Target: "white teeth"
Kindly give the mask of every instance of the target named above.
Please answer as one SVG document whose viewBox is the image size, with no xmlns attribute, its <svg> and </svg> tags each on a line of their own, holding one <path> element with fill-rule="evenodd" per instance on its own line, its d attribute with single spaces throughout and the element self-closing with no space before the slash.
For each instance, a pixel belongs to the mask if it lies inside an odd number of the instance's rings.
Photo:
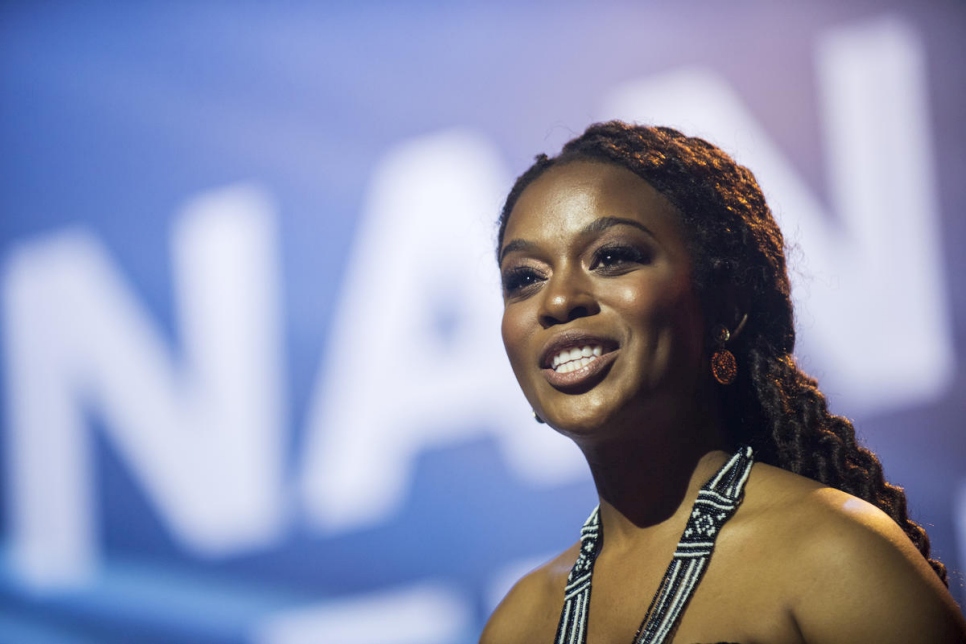
<svg viewBox="0 0 966 644">
<path fill-rule="evenodd" d="M 552 360 L 552 366 L 557 373 L 568 373 L 584 367 L 603 354 L 603 348 L 599 345 L 588 345 L 582 347 L 564 350 L 555 355 Z"/>
</svg>

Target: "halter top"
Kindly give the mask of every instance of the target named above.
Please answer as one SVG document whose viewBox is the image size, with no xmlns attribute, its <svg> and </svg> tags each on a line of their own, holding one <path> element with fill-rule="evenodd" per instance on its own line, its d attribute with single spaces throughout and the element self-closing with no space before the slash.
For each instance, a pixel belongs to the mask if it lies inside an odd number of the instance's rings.
<svg viewBox="0 0 966 644">
<path fill-rule="evenodd" d="M 672 632 L 702 577 L 710 560 L 718 533 L 740 504 L 745 483 L 750 473 L 753 462 L 753 450 L 744 445 L 700 490 L 672 560 L 634 638 L 634 644 L 662 644 Z M 554 644 L 585 644 L 586 640 L 594 562 L 602 548 L 603 538 L 598 505 L 582 527 L 580 552 L 567 580 L 564 605 Z"/>
</svg>

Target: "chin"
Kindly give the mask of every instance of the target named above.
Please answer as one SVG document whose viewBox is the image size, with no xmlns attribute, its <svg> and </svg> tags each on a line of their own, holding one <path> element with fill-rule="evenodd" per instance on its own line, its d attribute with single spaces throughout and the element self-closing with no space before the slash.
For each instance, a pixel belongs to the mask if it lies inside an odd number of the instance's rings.
<svg viewBox="0 0 966 644">
<path fill-rule="evenodd" d="M 577 441 L 582 438 L 587 438 L 604 434 L 613 424 L 613 414 L 599 410 L 595 413 L 587 413 L 591 410 L 584 409 L 578 410 L 573 410 L 577 413 L 567 413 L 567 410 L 556 410 L 549 412 L 545 418 L 548 425 L 560 433 Z"/>
</svg>

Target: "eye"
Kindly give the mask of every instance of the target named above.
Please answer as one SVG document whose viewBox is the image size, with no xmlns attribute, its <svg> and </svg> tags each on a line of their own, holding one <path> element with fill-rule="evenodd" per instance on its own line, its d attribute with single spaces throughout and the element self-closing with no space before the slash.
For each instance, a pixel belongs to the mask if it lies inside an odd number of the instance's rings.
<svg viewBox="0 0 966 644">
<path fill-rule="evenodd" d="M 631 268 L 635 265 L 650 263 L 651 259 L 650 253 L 632 246 L 611 244 L 600 248 L 594 254 L 590 268 L 598 271 L 618 273 Z"/>
<path fill-rule="evenodd" d="M 533 287 L 543 280 L 543 276 L 531 267 L 524 266 L 507 270 L 502 276 L 503 288 L 505 295 L 509 296 L 521 294 Z"/>
</svg>

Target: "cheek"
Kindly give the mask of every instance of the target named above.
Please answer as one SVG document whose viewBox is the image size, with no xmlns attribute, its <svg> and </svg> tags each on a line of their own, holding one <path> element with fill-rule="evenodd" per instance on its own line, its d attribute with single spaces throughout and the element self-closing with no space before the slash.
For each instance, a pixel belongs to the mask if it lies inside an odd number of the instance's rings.
<svg viewBox="0 0 966 644">
<path fill-rule="evenodd" d="M 691 292 L 687 291 L 674 301 L 668 303 L 666 324 L 673 343 L 675 352 L 679 359 L 686 360 L 690 363 L 699 365 L 703 359 L 705 343 L 705 336 L 703 316 L 700 305 Z"/>
<path fill-rule="evenodd" d="M 690 284 L 654 284 L 647 288 L 627 288 L 615 293 L 614 305 L 624 311 L 626 319 L 643 334 L 646 342 L 656 350 L 670 351 L 678 355 L 682 350 L 691 353 L 703 351 L 703 324 L 701 310 L 696 298 L 691 291 Z"/>
<path fill-rule="evenodd" d="M 612 295 L 611 301 L 614 307 L 620 311 L 627 322 L 631 325 L 647 331 L 658 331 L 663 327 L 670 326 L 673 322 L 672 298 L 668 298 L 666 292 L 651 285 L 633 285 L 615 291 Z"/>
</svg>

